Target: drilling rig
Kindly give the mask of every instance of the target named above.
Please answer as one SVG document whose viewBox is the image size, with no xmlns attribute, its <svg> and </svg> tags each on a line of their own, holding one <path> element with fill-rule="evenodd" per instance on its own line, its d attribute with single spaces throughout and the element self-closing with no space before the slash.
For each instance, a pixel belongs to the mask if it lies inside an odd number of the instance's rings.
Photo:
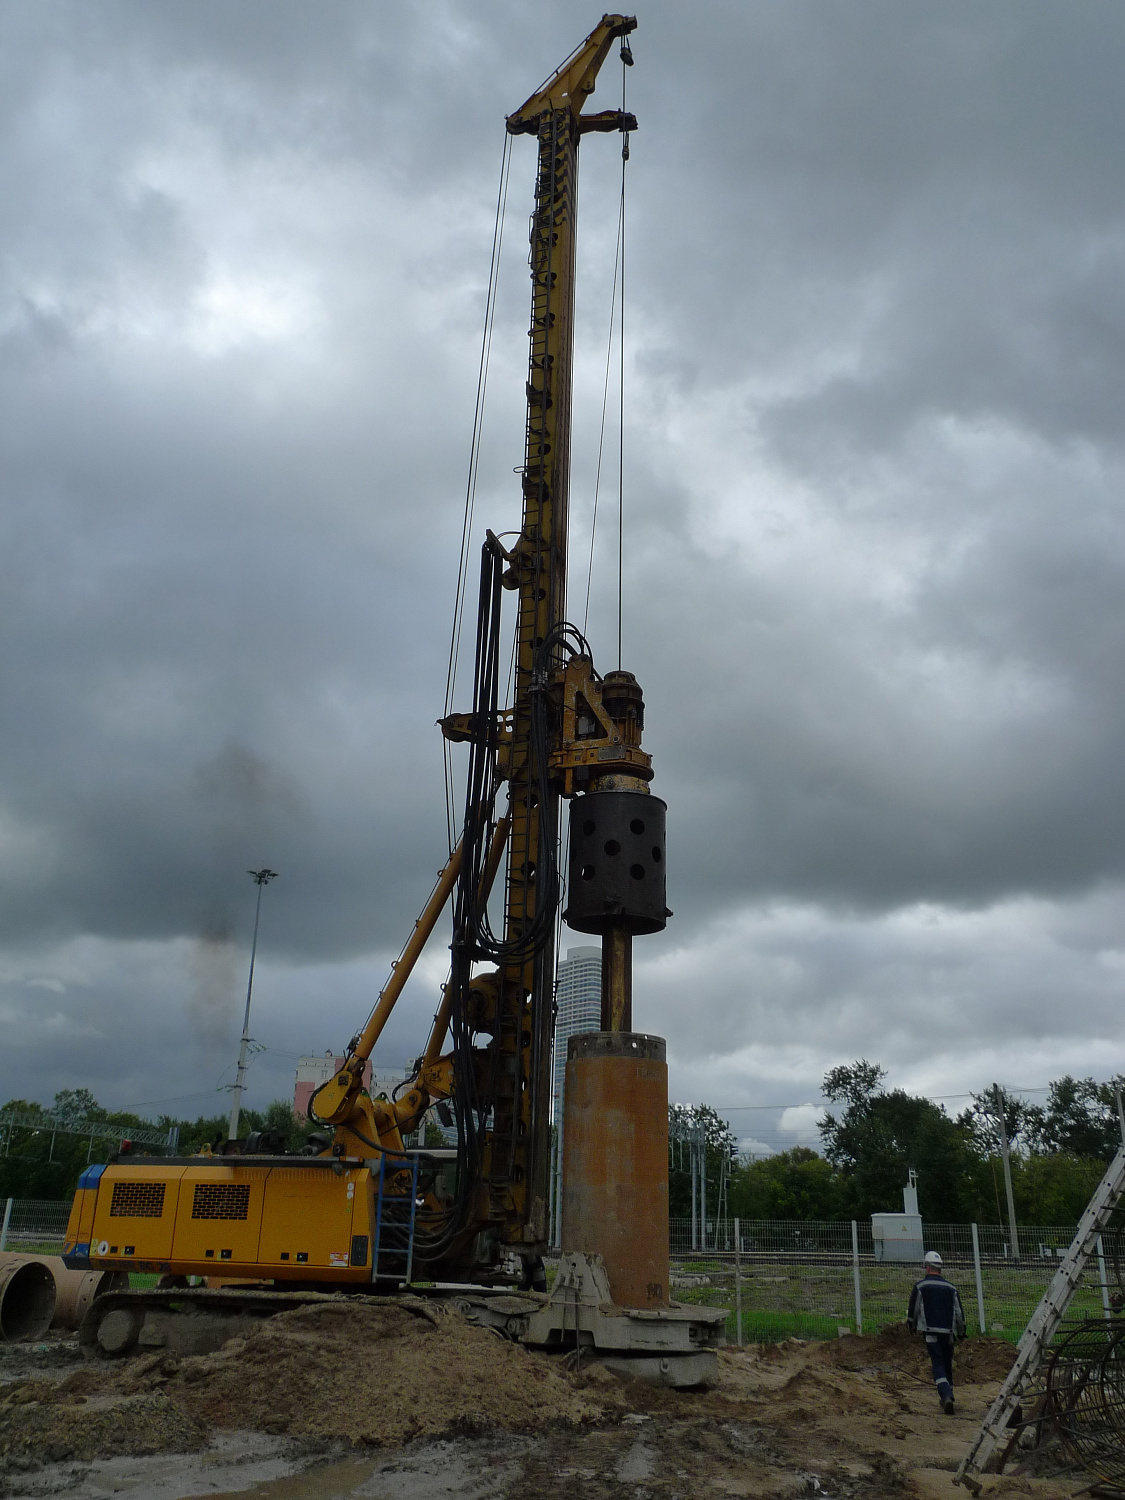
<svg viewBox="0 0 1125 1500">
<path fill-rule="evenodd" d="M 538 167 L 530 229 L 531 308 L 520 529 L 507 546 L 490 530 L 481 548 L 471 706 L 439 721 L 446 740 L 468 747 L 461 836 L 366 1023 L 349 1042 L 342 1067 L 310 1098 L 310 1117 L 318 1128 L 303 1155 L 282 1154 L 268 1132 L 181 1159 L 119 1158 L 82 1176 L 71 1217 L 65 1256 L 68 1266 L 158 1272 L 158 1291 L 105 1298 L 82 1335 L 106 1354 L 134 1348 L 147 1319 L 176 1313 L 192 1297 L 229 1312 L 268 1312 L 289 1298 L 331 1289 L 378 1290 L 426 1281 L 486 1284 L 519 1256 L 527 1304 L 500 1312 L 486 1297 L 471 1314 L 536 1343 L 567 1341 L 557 1293 L 539 1302 L 549 1219 L 550 1087 L 561 804 L 570 806 L 567 924 L 602 937 L 602 1029 L 571 1052 L 563 1211 L 565 1250 L 555 1287 L 566 1291 L 570 1339 L 664 1360 L 697 1353 L 718 1336 L 715 1316 L 671 1307 L 667 1293 L 667 1087 L 663 1040 L 632 1032 L 632 939 L 666 924 L 665 803 L 651 794 L 652 758 L 643 750 L 644 698 L 635 676 L 619 668 L 599 675 L 586 636 L 565 618 L 567 569 L 577 175 L 580 140 L 588 133 L 620 133 L 625 157 L 637 120 L 624 109 L 585 113 L 599 71 L 616 43 L 627 66 L 635 18 L 607 13 L 582 44 L 506 122 L 508 134 L 535 138 Z M 448 905 L 452 905 L 451 967 L 425 1048 L 395 1097 L 372 1098 L 363 1087 L 364 1068 L 423 949 Z M 455 1150 L 407 1149 L 404 1141 L 433 1106 L 457 1125 Z M 510 702 L 502 702 L 501 610 L 508 592 L 515 595 L 515 670 Z M 598 1311 L 615 1297 L 648 1314 L 648 1325 L 618 1318 L 612 1330 Z M 195 1277 L 226 1278 L 252 1285 L 188 1289 Z M 494 930 L 489 901 L 501 881 L 503 922 Z"/>
</svg>

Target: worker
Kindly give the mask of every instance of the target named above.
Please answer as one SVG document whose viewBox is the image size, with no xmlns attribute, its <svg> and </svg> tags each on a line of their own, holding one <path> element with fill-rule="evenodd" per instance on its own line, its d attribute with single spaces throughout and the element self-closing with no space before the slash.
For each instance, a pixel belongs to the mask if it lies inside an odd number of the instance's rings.
<svg viewBox="0 0 1125 1500">
<path fill-rule="evenodd" d="M 906 1320 L 911 1331 L 923 1333 L 931 1362 L 934 1379 L 944 1414 L 954 1414 L 953 1375 L 953 1350 L 956 1339 L 966 1336 L 966 1323 L 963 1309 L 957 1288 L 943 1277 L 943 1258 L 935 1251 L 928 1251 L 923 1258 L 924 1275 L 911 1290 Z"/>
</svg>

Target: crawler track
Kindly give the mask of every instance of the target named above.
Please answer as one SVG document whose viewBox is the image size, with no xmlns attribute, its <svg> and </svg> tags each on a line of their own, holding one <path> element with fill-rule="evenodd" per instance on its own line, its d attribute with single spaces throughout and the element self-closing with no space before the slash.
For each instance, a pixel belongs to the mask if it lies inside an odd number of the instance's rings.
<svg viewBox="0 0 1125 1500">
<path fill-rule="evenodd" d="M 347 1300 L 357 1296 L 371 1297 L 371 1291 L 352 1293 L 338 1291 L 289 1290 L 255 1287 L 190 1287 L 108 1292 L 95 1300 L 79 1329 L 79 1345 L 87 1354 L 116 1359 L 146 1348 L 165 1348 L 181 1354 L 201 1354 L 217 1348 L 233 1335 L 251 1329 L 265 1319 L 298 1307 Z M 420 1297 L 400 1296 L 388 1299 L 431 1321 L 434 1316 Z"/>
</svg>

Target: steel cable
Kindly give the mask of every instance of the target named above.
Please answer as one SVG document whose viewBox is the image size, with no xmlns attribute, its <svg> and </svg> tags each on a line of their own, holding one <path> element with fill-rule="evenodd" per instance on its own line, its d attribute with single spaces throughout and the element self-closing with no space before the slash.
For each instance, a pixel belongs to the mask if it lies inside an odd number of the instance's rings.
<svg viewBox="0 0 1125 1500">
<path fill-rule="evenodd" d="M 465 597 L 466 572 L 479 471 L 480 444 L 486 398 L 506 211 L 512 137 L 505 132 L 494 225 L 490 265 L 466 487 L 444 705 L 444 716 L 451 712 L 456 685 Z M 448 843 L 450 854 L 453 850 L 455 810 L 450 743 L 443 739 L 443 752 Z"/>
</svg>

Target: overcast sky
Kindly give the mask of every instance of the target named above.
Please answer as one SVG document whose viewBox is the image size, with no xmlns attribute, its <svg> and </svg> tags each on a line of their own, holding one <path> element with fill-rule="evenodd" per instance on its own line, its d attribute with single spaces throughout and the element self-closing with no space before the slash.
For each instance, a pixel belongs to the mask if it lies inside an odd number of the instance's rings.
<svg viewBox="0 0 1125 1500">
<path fill-rule="evenodd" d="M 811 1105 L 825 1069 L 864 1054 L 907 1088 L 951 1099 L 994 1081 L 1030 1089 L 1067 1070 L 1104 1077 L 1125 1067 L 1125 703 L 1123 699 L 1125 290 L 1125 9 L 1088 0 L 653 3 L 640 10 L 628 102 L 639 118 L 627 183 L 624 656 L 644 685 L 656 792 L 668 802 L 669 929 L 636 945 L 635 1024 L 668 1037 L 673 1097 L 723 1106 Z M 447 852 L 439 732 L 504 120 L 599 18 L 573 1 L 321 5 L 280 0 L 6 0 L 0 6 L 0 640 L 0 1099 L 86 1086 L 106 1105 L 189 1115 L 226 1109 L 244 995 L 256 865 L 282 872 L 263 900 L 250 1103 L 289 1094 L 297 1054 L 341 1048 L 363 1019 Z M 618 137 L 588 136 L 583 143 L 570 597 L 582 622 L 620 177 Z M 518 523 L 534 143 L 515 140 L 474 538 Z M 598 665 L 615 666 L 615 491 L 602 489 L 589 627 Z M 384 1066 L 419 1052 L 447 957 L 444 927 L 387 1033 Z M 732 1112 L 743 1139 L 807 1139 L 814 1110 Z M 594 106 L 618 104 L 622 69 L 611 56 Z"/>
</svg>

